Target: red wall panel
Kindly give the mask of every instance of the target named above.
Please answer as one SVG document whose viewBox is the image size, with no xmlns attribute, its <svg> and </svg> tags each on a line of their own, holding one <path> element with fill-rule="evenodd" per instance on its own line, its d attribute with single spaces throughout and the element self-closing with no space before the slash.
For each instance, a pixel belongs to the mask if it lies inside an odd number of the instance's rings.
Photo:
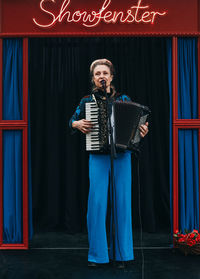
<svg viewBox="0 0 200 279">
<path fill-rule="evenodd" d="M 198 20 L 198 30 L 200 33 L 200 1 L 198 1 L 198 6 L 197 13 L 198 15 L 197 14 Z"/>
<path fill-rule="evenodd" d="M 125 33 L 194 33 L 200 31 L 199 15 L 199 5 L 198 0 L 176 0 L 126 0 L 122 1 L 116 0 L 84 0 L 44 0 L 43 6 L 49 13 L 45 12 L 40 9 L 40 4 L 41 0 L 33 0 L 29 1 L 25 0 L 0 0 L 2 3 L 2 33 L 37 33 L 53 33 L 62 32 L 70 34 L 86 34 L 101 33 L 105 34 L 118 33 L 122 34 Z M 103 11 L 102 16 L 108 11 L 115 12 L 123 11 L 125 16 L 127 12 L 132 6 L 137 6 L 140 2 L 140 7 L 138 10 L 137 19 L 140 20 L 143 13 L 148 11 L 150 12 L 155 11 L 162 12 L 167 11 L 166 15 L 162 16 L 156 15 L 154 24 L 138 22 L 128 23 L 120 23 L 118 20 L 116 24 L 101 22 L 97 26 L 90 28 L 83 26 L 81 22 L 67 22 L 67 15 L 64 17 L 62 22 L 58 22 L 50 28 L 39 28 L 33 21 L 34 17 L 39 24 L 49 24 L 53 18 L 52 13 L 56 17 L 58 16 L 63 2 L 65 2 L 66 7 L 65 12 L 70 12 L 70 17 L 76 10 L 89 12 L 90 14 L 92 10 L 98 12 L 102 7 L 103 3 L 107 3 L 108 7 Z M 135 15 L 137 8 L 132 8 L 133 15 Z M 145 6 L 150 6 L 147 8 L 141 8 Z"/>
</svg>

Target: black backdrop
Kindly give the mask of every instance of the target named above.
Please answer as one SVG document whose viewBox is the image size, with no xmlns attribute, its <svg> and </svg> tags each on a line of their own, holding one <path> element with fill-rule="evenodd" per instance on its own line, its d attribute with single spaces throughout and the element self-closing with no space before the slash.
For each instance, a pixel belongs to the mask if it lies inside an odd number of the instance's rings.
<svg viewBox="0 0 200 279">
<path fill-rule="evenodd" d="M 126 38 L 117 37 L 113 38 L 31 38 L 29 45 L 29 83 L 31 122 L 32 177 L 33 181 L 33 218 L 35 231 L 65 230 L 70 233 L 86 231 L 87 198 L 89 185 L 88 174 L 88 155 L 85 151 L 84 137 L 78 134 L 71 136 L 68 126 L 68 121 L 83 95 L 87 95 L 90 91 L 89 65 L 94 60 L 100 58 L 106 58 L 112 61 L 116 70 L 114 83 L 118 91 L 128 94 L 134 101 L 149 106 L 152 112 L 149 134 L 144 141 L 142 153 L 140 159 L 141 195 L 141 206 L 143 229 L 149 232 L 153 232 L 161 230 L 170 231 L 169 177 L 168 157 L 169 151 L 169 102 L 166 38 Z M 137 228 L 139 224 L 138 213 L 138 195 L 136 159 L 133 158 L 132 166 L 133 170 L 133 227 Z"/>
</svg>

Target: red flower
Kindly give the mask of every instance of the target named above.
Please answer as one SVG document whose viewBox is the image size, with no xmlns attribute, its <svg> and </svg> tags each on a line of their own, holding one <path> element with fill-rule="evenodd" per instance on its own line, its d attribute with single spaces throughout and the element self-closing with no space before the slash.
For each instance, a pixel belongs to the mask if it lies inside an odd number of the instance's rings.
<svg viewBox="0 0 200 279">
<path fill-rule="evenodd" d="M 190 233 L 188 236 L 189 239 L 192 239 L 196 236 L 195 235 L 194 233 Z"/>
<path fill-rule="evenodd" d="M 180 243 L 185 242 L 185 238 L 179 238 L 178 241 Z"/>
<path fill-rule="evenodd" d="M 196 244 L 197 243 L 193 240 L 188 240 L 187 243 L 189 246 L 192 246 Z"/>
<path fill-rule="evenodd" d="M 196 242 L 200 242 L 200 235 L 198 234 L 196 238 Z"/>
<path fill-rule="evenodd" d="M 185 242 L 188 246 L 192 246 L 196 244 L 200 244 L 200 234 L 197 230 L 193 230 L 192 232 L 184 234 L 180 233 L 177 230 L 175 235 L 174 233 L 174 236 L 175 240 L 179 243 L 183 243 Z"/>
<path fill-rule="evenodd" d="M 180 238 L 186 238 L 186 235 L 182 234 L 179 233 L 178 236 Z"/>
</svg>

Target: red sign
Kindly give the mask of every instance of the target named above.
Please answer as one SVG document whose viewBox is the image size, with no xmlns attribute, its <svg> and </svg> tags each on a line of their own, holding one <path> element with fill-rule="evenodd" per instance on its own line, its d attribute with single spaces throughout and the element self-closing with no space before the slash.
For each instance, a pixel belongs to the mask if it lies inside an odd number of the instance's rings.
<svg viewBox="0 0 200 279">
<path fill-rule="evenodd" d="M 54 35 L 67 35 L 71 36 L 76 35 L 86 36 L 91 35 L 98 35 L 102 36 L 107 35 L 158 34 L 185 34 L 199 32 L 200 24 L 199 16 L 200 12 L 200 5 L 197 0 L 129 0 L 50 0 L 0 0 L 0 32 L 5 34 L 12 35 L 16 34 L 30 36 L 35 36 L 39 35 L 43 36 Z"/>
<path fill-rule="evenodd" d="M 118 11 L 108 10 L 112 0 L 105 0 L 103 4 L 98 11 L 93 10 L 89 12 L 90 11 L 83 11 L 77 10 L 73 12 L 70 11 L 70 0 L 64 0 L 59 10 L 59 13 L 57 14 L 46 8 L 45 5 L 46 0 L 41 0 L 40 4 L 40 8 L 45 14 L 50 15 L 51 19 L 46 23 L 41 23 L 40 19 L 33 18 L 34 23 L 38 26 L 42 28 L 50 28 L 57 24 L 62 22 L 67 23 L 77 23 L 82 25 L 88 28 L 93 28 L 102 22 L 109 24 L 111 23 L 114 24 L 118 23 L 118 22 L 123 24 L 127 23 L 144 23 L 149 24 L 149 23 L 153 24 L 157 18 L 162 16 L 166 16 L 167 12 L 165 11 L 162 12 L 151 10 L 149 5 L 142 5 L 142 0 L 138 0 L 137 4 L 132 6 L 125 11 Z M 51 0 L 52 2 L 56 2 L 55 0 Z"/>
</svg>

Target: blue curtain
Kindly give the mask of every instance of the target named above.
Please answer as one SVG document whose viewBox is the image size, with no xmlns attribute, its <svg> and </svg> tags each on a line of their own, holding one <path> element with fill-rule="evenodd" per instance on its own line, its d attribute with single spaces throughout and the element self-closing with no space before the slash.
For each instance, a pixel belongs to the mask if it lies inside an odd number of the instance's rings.
<svg viewBox="0 0 200 279">
<path fill-rule="evenodd" d="M 22 135 L 21 131 L 4 131 L 3 134 L 3 243 L 22 243 Z"/>
<path fill-rule="evenodd" d="M 179 134 L 179 208 L 179 228 L 183 231 L 186 229 L 191 231 L 191 230 L 199 228 L 199 185 L 198 140 L 198 130 L 179 129 Z M 197 76 L 197 42 L 196 38 L 178 38 L 178 69 L 179 73 L 178 88 L 178 115 L 179 119 L 194 119 L 198 117 L 198 107 Z"/>
<path fill-rule="evenodd" d="M 170 211 L 171 229 L 171 233 L 173 233 L 173 153 L 172 149 L 173 145 L 172 130 L 172 89 L 172 41 L 173 40 L 169 39 L 167 41 L 167 49 L 168 67 L 168 73 L 169 91 L 169 103 L 170 101 L 169 108 L 169 151 L 169 170 L 170 196 Z"/>
<path fill-rule="evenodd" d="M 22 208 L 22 131 L 9 131 L 3 131 L 3 243 L 21 243 L 23 239 L 22 216 L 23 211 Z M 22 39 L 4 39 L 3 42 L 3 120 L 22 120 L 22 102 L 23 104 L 22 94 Z M 29 228 L 32 228 L 32 213 L 29 209 L 29 219 L 30 223 Z M 29 201 L 31 201 L 31 184 L 29 184 Z M 30 229 L 29 235 L 31 237 L 33 232 Z"/>
<path fill-rule="evenodd" d="M 178 93 L 178 119 L 194 119 L 198 117 L 198 105 L 197 82 L 197 38 L 178 38 L 178 70 L 179 74 L 178 87 L 179 88 Z"/>
</svg>

